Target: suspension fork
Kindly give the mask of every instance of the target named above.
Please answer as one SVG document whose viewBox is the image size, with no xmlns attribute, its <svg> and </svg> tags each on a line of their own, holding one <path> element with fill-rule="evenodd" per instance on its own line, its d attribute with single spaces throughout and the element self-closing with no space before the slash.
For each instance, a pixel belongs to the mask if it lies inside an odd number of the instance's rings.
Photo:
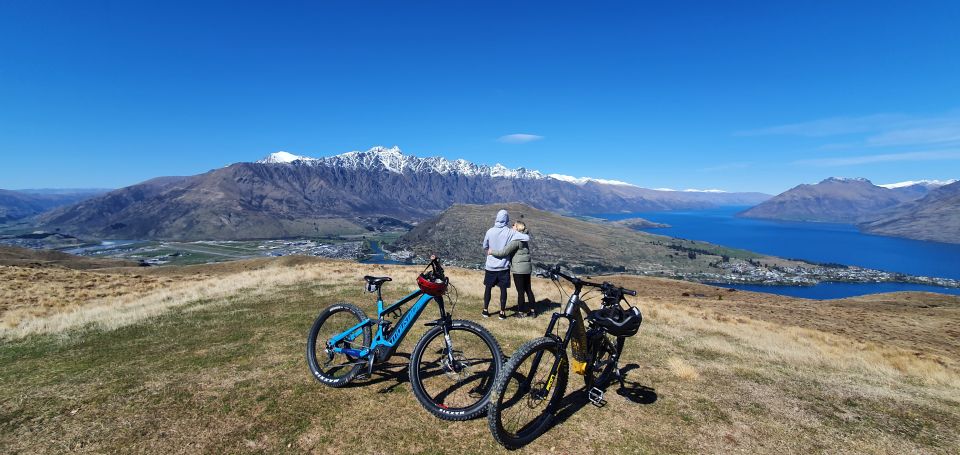
<svg viewBox="0 0 960 455">
<path fill-rule="evenodd" d="M 573 312 L 580 311 L 580 306 L 583 304 L 579 297 L 582 287 L 579 283 L 575 283 L 575 291 L 571 294 L 563 313 L 554 313 L 548 326 L 546 332 L 547 336 L 555 337 L 552 334 L 557 322 L 561 318 L 565 318 L 568 322 L 566 332 L 562 339 L 557 339 L 560 343 L 559 352 L 566 352 L 578 319 L 573 317 Z M 536 371 L 542 358 L 543 352 L 541 351 L 536 354 L 529 373 L 528 372 L 526 387 L 530 388 L 534 373 Z M 548 377 L 547 390 L 551 387 L 558 372 L 561 361 L 553 363 Z"/>
<path fill-rule="evenodd" d="M 548 337 L 555 338 L 559 343 L 559 353 L 563 353 L 566 350 L 574 328 L 574 319 L 565 313 L 562 314 L 558 313 L 554 313 L 549 324 L 546 332 Z M 535 354 L 525 385 L 525 389 L 530 390 L 534 379 L 534 374 L 537 370 L 542 359 L 543 351 L 539 351 Z M 545 392 L 549 391 L 553 384 L 561 363 L 563 362 L 562 355 L 558 355 L 559 361 L 553 363 L 549 372 Z M 567 319 L 569 323 L 563 338 L 559 338 L 552 334 L 557 321 L 561 318 Z"/>
<path fill-rule="evenodd" d="M 448 314 L 445 310 L 444 302 L 442 296 L 438 296 L 434 298 L 438 305 L 440 318 L 437 322 L 441 327 L 443 334 L 446 347 L 447 347 L 446 352 L 447 359 L 450 365 L 453 366 L 455 361 L 453 354 L 453 343 L 450 334 L 450 329 L 452 326 L 452 315 Z"/>
</svg>

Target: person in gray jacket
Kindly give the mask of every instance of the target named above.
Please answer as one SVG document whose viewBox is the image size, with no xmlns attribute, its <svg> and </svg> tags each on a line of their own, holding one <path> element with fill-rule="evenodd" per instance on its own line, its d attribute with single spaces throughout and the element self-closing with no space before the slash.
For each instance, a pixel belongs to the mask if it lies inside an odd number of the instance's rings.
<svg viewBox="0 0 960 455">
<path fill-rule="evenodd" d="M 532 268 L 529 244 L 530 237 L 526 225 L 522 221 L 518 221 L 513 224 L 514 235 L 505 248 L 498 250 L 489 249 L 487 253 L 494 257 L 503 259 L 510 258 L 510 267 L 516 287 L 518 297 L 517 314 L 520 318 L 528 315 L 533 318 L 537 315 L 534 307 L 535 299 L 531 286 L 531 280 Z M 529 304 L 529 309 L 525 309 L 525 297 Z"/>
<path fill-rule="evenodd" d="M 505 309 L 507 294 L 507 289 L 510 285 L 509 259 L 495 257 L 488 254 L 485 261 L 484 294 L 484 305 L 482 314 L 485 318 L 489 316 L 488 308 L 491 297 L 491 291 L 494 286 L 500 287 L 500 319 L 505 319 Z M 498 250 L 505 248 L 516 232 L 508 227 L 509 217 L 507 210 L 499 210 L 496 216 L 494 226 L 487 231 L 483 240 L 483 248 L 486 253 L 491 249 Z"/>
</svg>

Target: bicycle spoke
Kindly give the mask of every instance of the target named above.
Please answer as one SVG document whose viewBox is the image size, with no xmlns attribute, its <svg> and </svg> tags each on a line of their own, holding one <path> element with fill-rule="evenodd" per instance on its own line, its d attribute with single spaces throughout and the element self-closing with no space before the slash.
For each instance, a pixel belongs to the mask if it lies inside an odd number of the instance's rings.
<svg viewBox="0 0 960 455">
<path fill-rule="evenodd" d="M 442 333 L 438 333 L 429 343 L 424 351 L 436 354 L 437 358 L 421 361 L 417 366 L 423 390 L 432 402 L 445 409 L 458 409 L 475 405 L 479 399 L 486 395 L 492 382 L 495 369 L 493 362 L 494 354 L 480 336 L 468 330 L 452 328 L 449 332 L 453 348 L 449 351 Z"/>
<path fill-rule="evenodd" d="M 516 435 L 523 433 L 537 424 L 550 413 L 549 407 L 556 386 L 554 378 L 552 385 L 550 378 L 552 369 L 559 359 L 554 353 L 547 349 L 543 349 L 531 353 L 514 371 L 512 375 L 508 378 L 498 404 L 500 408 L 501 422 L 503 429 L 510 434 Z"/>
</svg>

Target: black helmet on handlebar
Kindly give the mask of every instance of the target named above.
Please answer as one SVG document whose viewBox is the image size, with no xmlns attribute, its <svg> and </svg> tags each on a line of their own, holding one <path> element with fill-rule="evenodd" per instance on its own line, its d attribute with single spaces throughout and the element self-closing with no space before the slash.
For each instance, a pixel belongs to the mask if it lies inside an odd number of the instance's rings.
<svg viewBox="0 0 960 455">
<path fill-rule="evenodd" d="M 587 319 L 592 322 L 594 326 L 601 327 L 614 336 L 630 337 L 637 333 L 642 322 L 642 315 L 637 307 L 631 307 L 625 310 L 618 306 L 608 306 L 598 310 L 592 311 L 588 314 Z"/>
</svg>

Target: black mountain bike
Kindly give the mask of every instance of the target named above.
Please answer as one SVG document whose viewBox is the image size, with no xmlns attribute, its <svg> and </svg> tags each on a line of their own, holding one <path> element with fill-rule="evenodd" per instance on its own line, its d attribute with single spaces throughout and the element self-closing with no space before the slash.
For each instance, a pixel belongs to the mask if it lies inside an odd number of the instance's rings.
<svg viewBox="0 0 960 455">
<path fill-rule="evenodd" d="M 565 393 L 570 365 L 566 352 L 568 345 L 572 345 L 574 372 L 583 375 L 588 398 L 594 405 L 602 406 L 605 387 L 615 375 L 623 387 L 623 379 L 618 364 L 626 338 L 637 333 L 642 319 L 639 309 L 633 306 L 623 307 L 620 302 L 626 302 L 624 295 L 636 296 L 636 292 L 606 282 L 594 283 L 564 274 L 557 265 L 545 274 L 537 274 L 550 278 L 556 283 L 562 278 L 573 284 L 574 288 L 562 313 L 554 313 L 544 336 L 530 341 L 521 346 L 503 367 L 495 383 L 488 409 L 488 425 L 496 440 L 507 449 L 515 449 L 526 445 L 548 429 Z M 598 288 L 602 293 L 602 308 L 592 312 L 580 298 L 584 287 Z M 562 319 L 567 321 L 566 329 L 561 337 L 557 322 Z"/>
<path fill-rule="evenodd" d="M 320 312 L 308 334 L 306 355 L 309 368 L 317 381 L 332 387 L 344 387 L 362 372 L 369 377 L 375 367 L 391 357 L 429 303 L 434 300 L 439 308 L 439 319 L 425 323 L 429 328 L 411 352 L 408 370 L 412 390 L 421 405 L 437 417 L 447 420 L 466 420 L 479 416 L 485 409 L 496 377 L 503 362 L 501 349 L 494 337 L 482 326 L 471 321 L 453 319 L 444 305 L 449 283 L 438 258 L 432 257 L 427 270 L 417 278 L 419 289 L 389 306 L 384 306 L 380 287 L 392 278 L 366 276 L 366 291 L 377 293 L 377 319 L 370 318 L 357 306 L 347 303 L 337 303 Z M 391 314 L 398 316 L 395 327 L 386 317 Z M 412 302 L 410 308 L 401 315 L 401 306 Z"/>
</svg>

